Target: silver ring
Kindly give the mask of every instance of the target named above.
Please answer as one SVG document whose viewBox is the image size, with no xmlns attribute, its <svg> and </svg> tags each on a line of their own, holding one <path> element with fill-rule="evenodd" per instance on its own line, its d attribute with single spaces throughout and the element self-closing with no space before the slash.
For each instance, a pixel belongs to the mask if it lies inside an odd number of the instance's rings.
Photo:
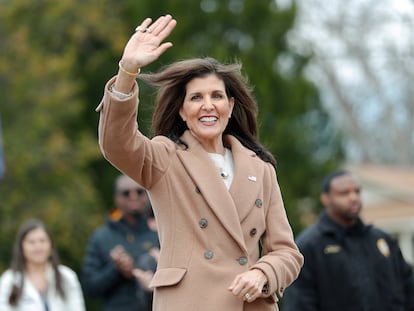
<svg viewBox="0 0 414 311">
<path fill-rule="evenodd" d="M 152 31 L 150 27 L 147 27 L 145 31 L 146 32 L 151 33 L 151 31 Z"/>
<path fill-rule="evenodd" d="M 244 296 L 246 300 L 250 300 L 251 296 L 249 293 L 246 293 Z"/>
<path fill-rule="evenodd" d="M 135 31 L 137 32 L 138 31 L 143 32 L 147 31 L 145 30 L 140 26 L 138 26 L 139 27 L 136 27 Z"/>
</svg>

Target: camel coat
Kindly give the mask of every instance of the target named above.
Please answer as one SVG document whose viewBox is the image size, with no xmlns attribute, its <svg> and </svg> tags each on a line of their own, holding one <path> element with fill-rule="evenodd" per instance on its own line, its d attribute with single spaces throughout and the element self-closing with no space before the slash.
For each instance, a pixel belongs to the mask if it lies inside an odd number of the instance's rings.
<svg viewBox="0 0 414 311">
<path fill-rule="evenodd" d="M 189 146 L 186 150 L 167 138 L 159 136 L 149 139 L 139 132 L 137 124 L 138 88 L 135 84 L 132 97 L 121 100 L 111 94 L 109 87 L 115 81 L 113 77 L 106 86 L 103 99 L 97 109 L 100 113 L 99 132 L 99 143 L 104 156 L 110 163 L 148 189 L 158 226 L 161 249 L 157 270 L 151 284 L 154 289 L 154 311 L 237 311 L 278 310 L 277 299 L 283 295 L 284 289 L 296 279 L 303 263 L 303 258 L 294 242 L 292 233 L 285 211 L 274 168 L 247 149 L 234 136 L 225 136 L 225 145 L 232 150 L 234 165 L 234 179 L 228 191 L 208 154 L 188 130 L 181 137 Z M 267 276 L 269 291 L 266 297 L 248 303 L 236 297 L 227 289 L 236 275 L 253 268 L 260 269 Z"/>
</svg>

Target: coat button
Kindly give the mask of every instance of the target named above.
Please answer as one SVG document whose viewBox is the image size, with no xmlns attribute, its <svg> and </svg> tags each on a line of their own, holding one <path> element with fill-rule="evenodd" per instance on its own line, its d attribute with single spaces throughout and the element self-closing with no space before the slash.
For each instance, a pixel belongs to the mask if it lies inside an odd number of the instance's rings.
<svg viewBox="0 0 414 311">
<path fill-rule="evenodd" d="M 213 251 L 209 250 L 208 250 L 204 252 L 204 255 L 205 259 L 209 259 L 208 260 L 213 258 L 214 256 L 214 255 Z"/>
<path fill-rule="evenodd" d="M 238 259 L 238 261 L 240 265 L 244 265 L 247 264 L 248 261 L 247 258 L 248 257 L 242 256 Z"/>
<path fill-rule="evenodd" d="M 260 199 L 256 199 L 255 204 L 257 207 L 261 208 L 262 206 L 262 200 Z"/>
<path fill-rule="evenodd" d="M 206 228 L 208 225 L 208 223 L 207 219 L 203 218 L 202 218 L 199 220 L 199 224 L 200 228 Z"/>
<path fill-rule="evenodd" d="M 256 235 L 257 231 L 256 227 L 255 229 L 254 227 L 252 230 L 251 228 L 250 235 L 251 237 L 252 235 L 252 237 Z"/>
</svg>

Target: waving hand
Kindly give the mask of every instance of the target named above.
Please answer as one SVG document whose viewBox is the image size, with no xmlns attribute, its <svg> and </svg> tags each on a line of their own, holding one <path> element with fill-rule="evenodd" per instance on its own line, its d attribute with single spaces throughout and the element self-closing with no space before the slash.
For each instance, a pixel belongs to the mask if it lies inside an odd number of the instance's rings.
<svg viewBox="0 0 414 311">
<path fill-rule="evenodd" d="M 127 66 L 135 66 L 135 70 L 149 64 L 154 61 L 169 48 L 172 46 L 172 42 L 163 42 L 176 26 L 176 22 L 171 15 L 160 16 L 153 24 L 151 18 L 147 18 L 136 28 L 136 32 L 130 39 L 125 47 L 122 59 L 122 65 Z"/>
<path fill-rule="evenodd" d="M 117 91 L 124 93 L 130 92 L 136 77 L 138 75 L 141 68 L 153 62 L 169 48 L 172 46 L 172 42 L 163 42 L 170 34 L 176 25 L 176 20 L 170 15 L 160 16 L 154 23 L 151 18 L 147 18 L 137 27 L 135 32 L 131 37 L 125 46 L 123 54 L 119 64 L 120 69 L 118 73 L 118 77 L 114 86 Z"/>
</svg>

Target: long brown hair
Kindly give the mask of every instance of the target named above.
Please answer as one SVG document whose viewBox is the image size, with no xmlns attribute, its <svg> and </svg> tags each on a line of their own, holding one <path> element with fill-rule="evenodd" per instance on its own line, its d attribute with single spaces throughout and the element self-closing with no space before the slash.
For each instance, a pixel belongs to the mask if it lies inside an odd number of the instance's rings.
<svg viewBox="0 0 414 311">
<path fill-rule="evenodd" d="M 45 231 L 51 242 L 52 251 L 49 260 L 50 263 L 54 272 L 56 289 L 57 293 L 64 299 L 66 298 L 62 283 L 62 277 L 58 269 L 59 263 L 59 258 L 50 234 L 41 220 L 37 219 L 30 219 L 21 226 L 18 232 L 14 243 L 12 260 L 10 265 L 13 272 L 17 272 L 21 276 L 18 284 L 13 284 L 12 290 L 9 297 L 9 304 L 15 306 L 17 305 L 21 297 L 24 284 L 24 274 L 26 270 L 26 260 L 23 253 L 23 248 L 22 244 L 28 233 L 39 228 Z"/>
<path fill-rule="evenodd" d="M 173 63 L 165 67 L 157 73 L 138 75 L 140 79 L 158 88 L 152 122 L 153 134 L 166 136 L 177 143 L 187 145 L 180 138 L 183 133 L 187 128 L 186 124 L 179 115 L 179 111 L 183 104 L 186 93 L 186 86 L 192 79 L 205 76 L 210 74 L 214 74 L 224 82 L 226 94 L 229 98 L 234 97 L 234 106 L 232 115 L 226 128 L 223 134 L 230 134 L 234 136 L 247 148 L 253 151 L 263 160 L 270 163 L 275 166 L 276 162 L 272 154 L 258 142 L 257 104 L 252 95 L 251 88 L 241 73 L 241 64 L 237 63 L 225 65 L 212 58 L 194 58 Z"/>
</svg>

